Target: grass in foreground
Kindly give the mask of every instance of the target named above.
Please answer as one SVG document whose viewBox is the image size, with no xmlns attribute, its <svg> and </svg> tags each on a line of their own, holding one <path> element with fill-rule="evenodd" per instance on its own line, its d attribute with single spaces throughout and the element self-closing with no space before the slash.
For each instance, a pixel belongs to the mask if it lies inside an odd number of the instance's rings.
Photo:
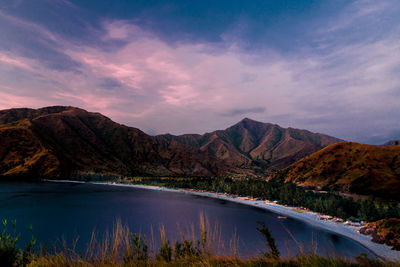
<svg viewBox="0 0 400 267">
<path fill-rule="evenodd" d="M 105 233 L 102 239 L 98 239 L 96 234 L 92 233 L 92 238 L 84 253 L 79 253 L 74 249 L 68 248 L 65 244 L 60 248 L 55 248 L 53 252 L 44 249 L 40 250 L 34 248 L 35 242 L 33 238 L 25 249 L 18 249 L 17 244 L 19 236 L 8 232 L 7 227 L 7 222 L 3 224 L 3 230 L 0 235 L 0 266 L 98 266 L 326 266 L 400 266 L 400 262 L 396 263 L 370 259 L 364 254 L 352 260 L 336 257 L 324 257 L 314 254 L 303 254 L 288 258 L 281 257 L 269 230 L 263 223 L 259 223 L 258 231 L 263 235 L 266 245 L 266 250 L 258 256 L 250 258 L 241 258 L 235 238 L 226 246 L 221 240 L 216 227 L 212 229 L 207 219 L 200 215 L 200 239 L 195 239 L 193 226 L 190 233 L 186 235 L 180 232 L 181 240 L 172 244 L 166 237 L 164 229 L 160 227 L 160 234 L 161 244 L 155 245 L 155 238 L 153 234 L 149 239 L 130 233 L 129 228 L 117 221 L 111 233 Z M 223 257 L 217 251 L 225 251 Z"/>
<path fill-rule="evenodd" d="M 81 259 L 73 261 L 62 255 L 54 255 L 56 256 L 42 257 L 32 262 L 29 266 L 247 266 L 317 266 L 372 266 L 400 266 L 395 264 L 384 263 L 361 257 L 356 262 L 350 262 L 345 260 L 321 257 L 316 255 L 308 256 L 301 256 L 291 259 L 274 259 L 262 257 L 244 260 L 239 258 L 229 257 L 188 257 L 176 259 L 169 261 L 162 261 L 158 260 L 150 261 L 133 261 L 115 264 L 111 262 L 93 262 L 82 260 Z"/>
</svg>

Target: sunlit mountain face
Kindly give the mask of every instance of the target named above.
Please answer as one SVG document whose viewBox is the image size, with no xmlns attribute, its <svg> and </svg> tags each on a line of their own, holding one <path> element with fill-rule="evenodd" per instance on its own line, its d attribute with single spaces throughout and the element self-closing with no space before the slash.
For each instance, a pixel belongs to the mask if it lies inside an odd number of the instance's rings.
<svg viewBox="0 0 400 267">
<path fill-rule="evenodd" d="M 400 133 L 398 118 L 400 107 L 399 53 L 400 5 L 397 1 L 223 1 L 86 1 L 60 0 L 54 1 L 2 0 L 0 6 L 0 109 L 24 107 L 36 108 L 55 105 L 74 106 L 101 113 L 118 122 L 139 128 L 149 135 L 195 133 L 202 134 L 229 127 L 245 117 L 260 121 L 327 134 L 345 140 L 374 144 L 382 144 L 389 140 L 398 140 Z"/>
</svg>

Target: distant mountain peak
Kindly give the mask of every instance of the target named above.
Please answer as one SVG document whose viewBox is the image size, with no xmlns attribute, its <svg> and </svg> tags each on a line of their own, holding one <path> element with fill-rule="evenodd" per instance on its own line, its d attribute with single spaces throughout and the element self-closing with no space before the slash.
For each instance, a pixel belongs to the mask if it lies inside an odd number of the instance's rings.
<svg viewBox="0 0 400 267">
<path fill-rule="evenodd" d="M 260 122 L 246 117 L 242 119 L 241 122 L 255 122 L 260 123 Z"/>
<path fill-rule="evenodd" d="M 291 128 L 283 128 L 275 124 L 261 122 L 246 117 L 237 123 L 223 130 L 219 130 L 201 135 L 191 135 L 189 134 L 177 136 L 167 135 L 161 135 L 156 138 L 172 140 L 210 152 L 218 158 L 245 169 L 256 169 L 261 173 L 269 173 L 287 166 L 295 161 L 316 151 L 330 144 L 342 141 L 342 140 L 322 134 L 318 134 L 303 130 Z"/>
<path fill-rule="evenodd" d="M 268 126 L 268 127 L 273 125 L 274 124 L 262 122 L 251 119 L 246 117 L 247 118 L 245 118 L 241 120 L 237 123 L 228 128 L 242 127 L 246 129 L 259 128 L 259 127 Z"/>
<path fill-rule="evenodd" d="M 259 124 L 268 124 L 270 123 L 266 123 L 258 121 L 245 117 L 246 118 L 244 118 L 240 121 L 236 124 L 246 123 Z"/>
<path fill-rule="evenodd" d="M 393 145 L 395 146 L 400 145 L 400 139 L 398 140 L 392 140 L 387 142 L 380 146 L 393 146 Z"/>
</svg>

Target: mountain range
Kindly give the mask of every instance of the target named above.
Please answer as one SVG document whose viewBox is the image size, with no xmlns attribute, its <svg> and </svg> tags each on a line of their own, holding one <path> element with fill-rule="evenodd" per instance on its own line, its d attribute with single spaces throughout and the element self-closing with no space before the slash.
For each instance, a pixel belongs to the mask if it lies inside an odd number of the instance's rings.
<svg viewBox="0 0 400 267">
<path fill-rule="evenodd" d="M 221 176 L 244 177 L 265 177 L 277 170 L 288 166 L 298 160 L 331 144 L 342 140 L 325 135 L 292 128 L 283 128 L 277 125 L 254 121 L 246 118 L 229 128 L 202 135 L 190 134 L 175 136 L 170 134 L 151 136 L 136 128 L 119 124 L 98 113 L 88 112 L 80 108 L 60 106 L 55 106 L 38 109 L 19 108 L 0 111 L 0 177 L 37 179 L 42 178 L 69 178 L 75 174 L 86 173 L 125 176 L 147 175 L 156 176 L 197 176 L 208 177 Z"/>
<path fill-rule="evenodd" d="M 50 178 L 67 178 L 76 173 L 96 173 L 112 175 L 187 175 L 210 176 L 227 172 L 226 166 L 211 155 L 176 142 L 165 142 L 154 138 L 135 128 L 121 125 L 98 113 L 92 113 L 78 108 L 57 106 L 34 110 L 30 109 L 18 109 L 4 110 L 0 112 L 0 170 L 1 176 L 15 177 Z"/>
<path fill-rule="evenodd" d="M 275 179 L 278 170 L 283 170 L 285 181 L 313 189 L 335 191 L 388 198 L 396 198 L 400 189 L 400 148 L 396 140 L 381 146 L 376 146 L 343 141 L 334 137 L 305 130 L 281 127 L 275 124 L 259 122 L 246 118 L 226 129 L 203 134 L 186 134 L 177 136 L 169 134 L 151 136 L 136 128 L 119 124 L 99 113 L 92 113 L 76 107 L 55 106 L 36 109 L 20 108 L 0 111 L 0 179 L 70 179 L 78 176 L 95 174 L 111 176 L 204 177 L 217 177 Z"/>
</svg>

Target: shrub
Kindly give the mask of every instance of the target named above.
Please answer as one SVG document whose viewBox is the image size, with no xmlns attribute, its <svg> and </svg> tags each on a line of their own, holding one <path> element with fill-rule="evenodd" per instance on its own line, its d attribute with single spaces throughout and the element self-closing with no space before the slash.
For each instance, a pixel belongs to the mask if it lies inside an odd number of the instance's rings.
<svg viewBox="0 0 400 267">
<path fill-rule="evenodd" d="M 2 223 L 3 228 L 0 234 L 0 260 L 1 266 L 7 267 L 10 266 L 24 266 L 28 264 L 32 259 L 33 252 L 36 241 L 33 237 L 33 235 L 31 239 L 24 250 L 18 248 L 18 241 L 21 236 L 16 234 L 16 221 L 12 221 L 11 224 L 12 229 L 12 233 L 9 232 L 8 229 L 9 224 L 7 220 L 3 220 Z M 32 231 L 32 227 L 29 227 L 30 231 Z"/>
</svg>

